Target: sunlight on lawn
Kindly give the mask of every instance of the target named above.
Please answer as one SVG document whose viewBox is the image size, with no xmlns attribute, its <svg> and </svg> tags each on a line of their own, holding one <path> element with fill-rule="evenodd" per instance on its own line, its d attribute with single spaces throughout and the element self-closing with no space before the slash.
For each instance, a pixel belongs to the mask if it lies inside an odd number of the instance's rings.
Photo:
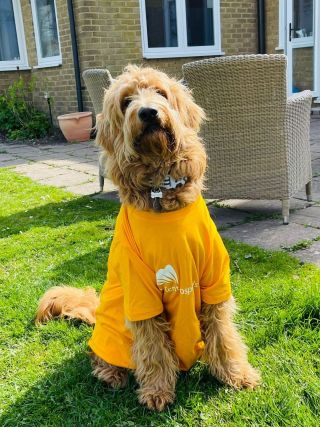
<svg viewBox="0 0 320 427">
<path fill-rule="evenodd" d="M 100 292 L 105 280 L 108 254 L 120 205 L 109 201 L 77 196 L 57 188 L 40 185 L 9 170 L 1 169 L 0 174 L 0 349 L 0 426 L 63 426 L 136 427 L 193 426 L 319 426 L 320 408 L 320 299 L 319 294 L 320 270 L 311 265 L 303 265 L 285 253 L 269 252 L 232 241 L 225 242 L 230 255 L 233 292 L 241 308 L 236 319 L 250 349 L 249 358 L 252 364 L 261 370 L 263 380 L 258 390 L 237 392 L 213 379 L 203 363 L 199 362 L 187 373 L 181 372 L 177 387 L 176 401 L 160 414 L 151 412 L 138 404 L 136 392 L 137 386 L 131 374 L 126 389 L 115 391 L 107 388 L 91 376 L 89 360 L 86 351 L 92 328 L 79 322 L 53 321 L 40 327 L 34 326 L 34 316 L 38 301 L 45 291 L 53 286 L 63 284 L 80 287 L 92 286 Z"/>
</svg>

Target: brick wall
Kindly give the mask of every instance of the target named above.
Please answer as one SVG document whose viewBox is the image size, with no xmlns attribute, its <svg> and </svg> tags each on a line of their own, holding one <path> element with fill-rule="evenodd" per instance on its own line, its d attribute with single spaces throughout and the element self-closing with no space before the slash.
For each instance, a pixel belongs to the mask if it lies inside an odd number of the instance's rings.
<svg viewBox="0 0 320 427">
<path fill-rule="evenodd" d="M 266 37 L 266 53 L 269 54 L 283 53 L 283 50 L 274 50 L 279 44 L 279 0 L 265 0 L 265 15 L 266 21 L 265 19 Z"/>
<path fill-rule="evenodd" d="M 301 91 L 308 89 L 311 90 L 313 89 L 313 68 L 314 60 L 313 62 L 314 48 L 312 47 L 293 49 L 293 85 Z"/>
<path fill-rule="evenodd" d="M 181 68 L 184 63 L 201 59 L 200 57 L 144 60 L 142 56 L 142 50 L 139 0 L 98 0 L 73 0 L 75 18 L 77 31 L 78 45 L 81 72 L 89 68 L 107 68 L 113 76 L 120 75 L 125 65 L 129 63 L 144 64 L 162 69 L 171 75 L 182 77 Z M 47 77 L 49 79 L 54 105 L 54 118 L 61 114 L 77 111 L 77 103 L 72 53 L 70 32 L 66 0 L 56 0 L 57 13 L 62 57 L 62 65 L 57 67 L 35 69 L 31 67 L 38 65 L 35 46 L 30 0 L 20 0 L 21 4 L 27 45 L 29 63 L 31 70 L 20 73 L 26 79 L 36 75 L 38 82 L 38 87 L 35 100 L 37 106 L 47 112 L 48 108 L 43 93 L 43 86 Z M 257 21 L 256 0 L 243 0 L 231 1 L 221 0 L 221 16 L 222 50 L 228 55 L 257 53 Z M 0 72 L 0 90 L 2 91 L 18 77 L 17 72 Z M 84 109 L 94 111 L 86 89 L 83 90 Z"/>
</svg>

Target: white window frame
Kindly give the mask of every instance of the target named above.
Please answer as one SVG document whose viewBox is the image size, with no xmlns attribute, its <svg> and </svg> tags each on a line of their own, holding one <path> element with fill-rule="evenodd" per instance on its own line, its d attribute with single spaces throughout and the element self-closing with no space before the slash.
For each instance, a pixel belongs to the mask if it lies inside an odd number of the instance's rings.
<svg viewBox="0 0 320 427">
<path fill-rule="evenodd" d="M 279 0 L 279 34 L 278 32 L 279 43 L 278 47 L 275 48 L 275 50 L 284 50 L 285 48 L 285 38 L 286 24 L 285 15 L 286 17 L 285 8 L 285 0 Z"/>
<path fill-rule="evenodd" d="M 141 25 L 142 45 L 143 57 L 147 59 L 158 58 L 171 58 L 186 57 L 201 56 L 222 55 L 226 54 L 221 51 L 221 36 L 220 13 L 220 0 L 213 0 L 214 30 L 214 34 L 215 46 L 200 46 L 188 47 L 187 42 L 186 7 L 186 0 L 176 0 L 176 7 L 178 46 L 174 47 L 148 48 L 148 39 L 146 13 L 145 0 L 139 0 L 140 6 L 140 19 Z"/>
<path fill-rule="evenodd" d="M 274 49 L 277 50 L 285 50 L 286 28 L 287 27 L 286 22 L 286 16 L 287 12 L 286 5 L 286 1 L 284 0 L 279 0 L 279 46 Z M 314 46 L 314 39 L 313 35 L 308 37 L 297 38 L 293 38 L 292 42 L 293 44 L 293 48 L 299 48 L 310 47 Z"/>
<path fill-rule="evenodd" d="M 4 61 L 0 61 L 0 71 L 10 71 L 20 69 L 18 70 L 23 70 L 30 69 L 28 62 L 27 50 L 26 45 L 24 33 L 24 29 L 21 9 L 20 0 L 12 0 L 15 23 L 17 39 L 20 56 L 19 60 Z"/>
<path fill-rule="evenodd" d="M 60 43 L 59 29 L 57 13 L 56 4 L 56 0 L 53 0 L 54 2 L 56 20 L 58 40 L 59 46 L 60 55 L 44 58 L 41 55 L 41 48 L 40 33 L 39 29 L 36 2 L 35 0 L 31 0 L 31 5 L 33 18 L 34 32 L 36 44 L 36 48 L 38 61 L 38 65 L 32 68 L 41 68 L 58 66 L 62 64 L 61 46 Z"/>
</svg>

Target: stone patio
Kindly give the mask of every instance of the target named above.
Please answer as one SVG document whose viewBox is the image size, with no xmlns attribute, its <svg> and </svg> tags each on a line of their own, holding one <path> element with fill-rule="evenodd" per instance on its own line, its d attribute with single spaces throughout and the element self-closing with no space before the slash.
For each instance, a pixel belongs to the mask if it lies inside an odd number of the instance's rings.
<svg viewBox="0 0 320 427">
<path fill-rule="evenodd" d="M 283 250 L 303 241 L 310 241 L 308 249 L 302 249 L 289 253 L 304 262 L 311 262 L 320 267 L 320 235 L 320 115 L 313 115 L 311 119 L 310 137 L 313 177 L 313 202 L 307 202 L 304 188 L 297 192 L 291 200 L 291 207 L 294 211 L 290 215 L 290 222 L 289 226 L 284 226 L 281 220 L 273 218 L 275 214 L 281 214 L 281 201 L 222 200 L 218 202 L 225 207 L 217 207 L 214 203 L 208 206 L 210 213 L 222 236 L 270 250 Z M 7 167 L 13 167 L 16 172 L 23 174 L 42 184 L 56 186 L 80 195 L 89 195 L 102 199 L 117 200 L 116 188 L 111 181 L 105 179 L 104 192 L 99 194 L 98 162 L 99 150 L 92 141 L 78 143 L 42 146 L 29 146 L 11 143 L 0 144 L 0 168 Z"/>
</svg>

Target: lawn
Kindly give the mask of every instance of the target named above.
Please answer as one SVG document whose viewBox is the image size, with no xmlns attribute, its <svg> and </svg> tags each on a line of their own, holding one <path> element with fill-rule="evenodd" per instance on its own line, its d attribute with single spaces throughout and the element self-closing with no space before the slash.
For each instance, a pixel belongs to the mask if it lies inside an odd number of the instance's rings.
<svg viewBox="0 0 320 427">
<path fill-rule="evenodd" d="M 237 392 L 213 379 L 203 363 L 199 362 L 187 373 L 181 373 L 176 392 L 176 401 L 159 415 L 137 404 L 137 385 L 132 374 L 125 389 L 114 391 L 104 386 L 90 374 L 90 364 L 86 351 L 92 328 L 80 322 L 52 321 L 40 327 L 35 327 L 34 320 L 37 303 L 44 292 L 52 286 L 63 284 L 80 287 L 92 286 L 100 292 L 106 276 L 106 265 L 115 222 L 120 204 L 74 195 L 59 189 L 40 185 L 7 169 L 1 169 L 0 174 L 0 396 L 0 426 L 104 427 L 231 426 L 320 426 L 320 420 L 320 270 L 310 264 L 303 265 L 286 253 L 269 252 L 231 241 L 225 242 L 231 257 L 231 269 L 233 292 L 241 308 L 236 319 L 250 349 L 249 360 L 261 370 L 263 380 L 259 388 L 252 392 L 245 390 Z"/>
</svg>

